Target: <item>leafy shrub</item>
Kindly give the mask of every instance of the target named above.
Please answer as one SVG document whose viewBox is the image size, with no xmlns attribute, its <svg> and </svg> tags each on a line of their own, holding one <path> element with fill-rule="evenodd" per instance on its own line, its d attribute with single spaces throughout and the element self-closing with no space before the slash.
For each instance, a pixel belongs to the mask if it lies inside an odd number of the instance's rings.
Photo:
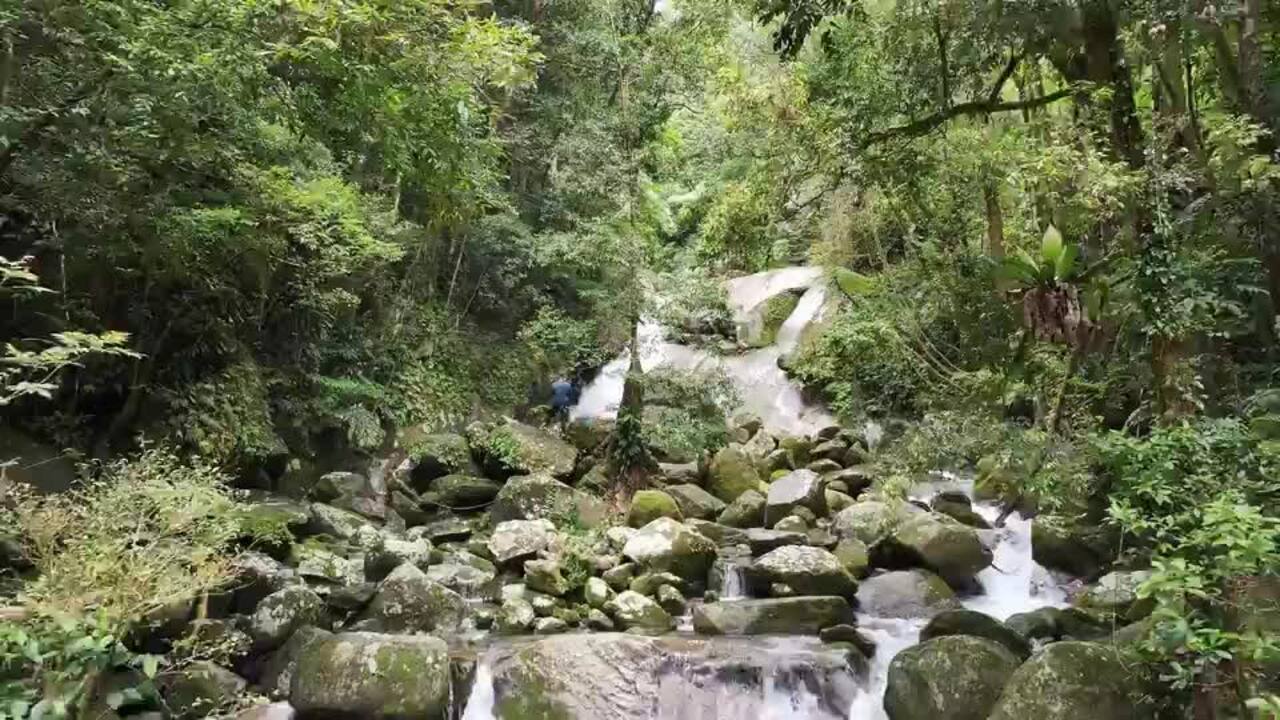
<svg viewBox="0 0 1280 720">
<path fill-rule="evenodd" d="M 1151 555 L 1153 575 L 1139 590 L 1139 595 L 1155 599 L 1154 626 L 1145 648 L 1164 670 L 1162 677 L 1176 694 L 1213 681 L 1218 667 L 1227 661 L 1235 666 L 1236 693 L 1242 698 L 1252 697 L 1250 677 L 1255 671 L 1252 661 L 1280 661 L 1280 644 L 1258 630 L 1240 626 L 1231 619 L 1239 582 L 1270 573 L 1280 566 L 1280 519 L 1275 516 L 1280 490 L 1275 481 L 1280 464 L 1280 453 L 1272 442 L 1256 434 L 1239 418 L 1202 419 L 1154 430 L 1148 438 L 1136 438 L 1112 432 L 1096 441 L 1104 480 L 1110 484 L 1110 519 Z"/>
<path fill-rule="evenodd" d="M 214 464 L 198 458 L 185 462 L 170 450 L 150 447 L 135 458 L 115 461 L 103 467 L 97 477 L 66 493 L 44 496 L 16 494 L 3 519 L 17 528 L 38 574 L 24 589 L 25 604 L 40 616 L 81 617 L 92 608 L 108 622 L 130 622 L 177 603 L 188 602 L 204 592 L 223 585 L 232 575 L 233 542 L 244 534 L 243 511 L 224 484 L 225 477 Z"/>
<path fill-rule="evenodd" d="M 558 308 L 551 306 L 542 306 L 534 317 L 523 325 L 519 332 L 519 339 L 528 346 L 536 366 L 555 372 L 564 372 L 580 367 L 599 367 L 609 360 L 610 351 L 599 342 L 600 332 L 596 322 L 591 319 L 576 319 Z"/>
<path fill-rule="evenodd" d="M 262 369 L 250 359 L 229 366 L 213 377 L 170 395 L 168 403 L 172 414 L 166 424 L 169 437 L 178 443 L 213 461 L 231 465 L 244 461 L 269 456 L 284 450 L 284 444 L 275 432 L 269 401 L 268 384 Z"/>
<path fill-rule="evenodd" d="M 11 720 L 78 717 L 96 694 L 98 680 L 110 671 L 131 669 L 140 672 L 141 682 L 109 693 L 101 700 L 113 710 L 125 705 L 153 704 L 158 696 L 155 681 L 161 659 L 150 655 L 137 655 L 127 649 L 118 634 L 118 625 L 100 613 L 77 618 L 39 618 L 23 623 L 0 623 L 0 718 Z"/>
<path fill-rule="evenodd" d="M 645 403 L 641 432 L 646 443 L 659 455 L 672 460 L 694 459 L 706 451 L 722 447 L 729 440 L 725 416 L 736 403 L 736 393 L 728 377 L 717 371 L 664 371 L 652 371 L 643 376 Z"/>
</svg>

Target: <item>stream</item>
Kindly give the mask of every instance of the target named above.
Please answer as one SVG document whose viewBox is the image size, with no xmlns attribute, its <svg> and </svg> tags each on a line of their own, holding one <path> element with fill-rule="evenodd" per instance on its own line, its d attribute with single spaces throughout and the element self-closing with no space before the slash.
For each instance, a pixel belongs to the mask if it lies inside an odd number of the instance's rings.
<svg viewBox="0 0 1280 720">
<path fill-rule="evenodd" d="M 753 717 L 763 720 L 886 720 L 881 704 L 890 663 L 898 652 L 917 643 L 928 618 L 882 618 L 858 612 L 856 625 L 878 646 L 864 674 L 854 674 L 836 651 L 826 649 L 816 638 L 804 636 L 708 637 L 693 635 L 687 621 L 674 634 L 655 640 L 644 652 L 658 654 L 660 661 L 643 666 L 654 673 L 653 704 L 622 708 L 599 706 L 584 716 L 676 720 Z M 795 267 L 738 278 L 728 283 L 729 300 L 741 337 L 758 332 L 763 302 L 781 292 L 802 292 L 796 308 L 777 332 L 774 344 L 729 357 L 666 341 L 662 326 L 646 321 L 639 330 L 642 369 L 669 368 L 687 370 L 721 367 L 737 388 L 743 411 L 758 414 L 767 430 L 779 435 L 811 433 L 836 421 L 826 409 L 806 403 L 799 388 L 778 367 L 778 359 L 795 349 L 805 329 L 830 311 L 827 280 L 821 268 Z M 1030 520 L 1013 513 L 999 529 L 978 531 L 994 555 L 993 564 L 978 575 L 983 592 L 962 599 L 963 606 L 1001 619 L 1047 606 L 1066 606 L 1065 586 L 1033 561 Z M 630 357 L 626 353 L 607 365 L 583 392 L 572 417 L 610 417 L 616 414 Z M 461 717 L 465 720 L 493 720 L 495 696 L 493 661 L 518 640 L 497 640 L 479 655 L 474 682 Z M 911 498 L 925 500 L 940 491 L 961 491 L 972 498 L 972 482 L 948 473 L 937 473 L 935 478 L 913 490 Z M 723 601 L 743 597 L 742 574 L 730 565 L 719 590 Z M 975 501 L 972 508 L 993 524 L 1001 510 L 993 504 Z"/>
</svg>

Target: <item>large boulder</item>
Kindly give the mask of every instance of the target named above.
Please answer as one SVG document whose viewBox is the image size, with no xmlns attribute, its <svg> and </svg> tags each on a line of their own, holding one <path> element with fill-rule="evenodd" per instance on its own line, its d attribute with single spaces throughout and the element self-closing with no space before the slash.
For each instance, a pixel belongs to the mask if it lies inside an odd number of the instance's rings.
<svg viewBox="0 0 1280 720">
<path fill-rule="evenodd" d="M 410 476 L 413 487 L 418 490 L 426 490 L 434 479 L 450 474 L 467 473 L 472 469 L 473 463 L 468 443 L 464 437 L 455 433 L 426 433 L 420 428 L 411 428 L 401 432 L 398 442 L 404 449 L 413 466 Z"/>
<path fill-rule="evenodd" d="M 589 496 L 547 475 L 524 475 L 510 478 L 496 496 L 490 509 L 490 519 L 495 523 L 511 520 L 525 520 L 548 519 L 558 522 L 576 516 L 580 521 L 593 523 L 600 513 L 599 503 Z"/>
<path fill-rule="evenodd" d="M 1076 599 L 1078 605 L 1089 610 L 1108 615 L 1113 615 L 1124 621 L 1131 622 L 1139 620 L 1149 614 L 1153 608 L 1153 600 L 1140 598 L 1138 594 L 1139 587 L 1151 577 L 1151 571 L 1116 571 L 1104 575 Z"/>
<path fill-rule="evenodd" d="M 710 492 L 724 502 L 731 503 L 745 492 L 758 489 L 762 480 L 754 461 L 748 453 L 738 447 L 726 447 L 717 452 L 712 461 L 708 473 L 707 487 Z"/>
<path fill-rule="evenodd" d="M 848 601 L 838 596 L 806 596 L 802 597 L 767 599 L 747 599 L 724 602 L 707 603 L 696 607 L 693 612 L 693 625 L 696 632 L 709 635 L 807 634 L 812 635 L 829 626 L 851 623 L 853 615 Z"/>
<path fill-rule="evenodd" d="M 819 517 L 825 516 L 828 511 L 822 478 L 812 471 L 805 468 L 788 473 L 770 484 L 766 501 L 765 524 L 771 526 L 779 520 L 787 516 L 798 507 L 805 507 Z"/>
<path fill-rule="evenodd" d="M 856 498 L 873 484 L 874 479 L 866 467 L 855 466 L 827 473 L 824 478 L 828 485 L 838 483 L 844 487 L 842 491 L 855 498 Z"/>
<path fill-rule="evenodd" d="M 692 484 L 679 484 L 665 487 L 666 492 L 675 502 L 683 516 L 688 519 L 712 520 L 727 508 L 725 503 L 699 486 Z"/>
<path fill-rule="evenodd" d="M 427 577 L 465 598 L 491 597 L 495 594 L 497 585 L 495 570 L 491 567 L 482 567 L 477 564 L 467 564 L 456 562 L 447 562 L 431 566 L 426 569 Z"/>
<path fill-rule="evenodd" d="M 533 557 L 550 544 L 555 532 L 555 526 L 551 521 L 544 519 L 536 520 L 507 520 L 497 524 L 487 543 L 487 547 L 494 561 L 499 564 L 512 563 Z"/>
<path fill-rule="evenodd" d="M 999 643 L 973 636 L 955 635 L 928 640 L 898 653 L 890 664 L 884 700 L 884 708 L 890 720 L 986 720 L 1007 681 L 1021 661 Z M 1023 720 L 1040 719 L 1029 714 Z"/>
<path fill-rule="evenodd" d="M 479 476 L 455 473 L 439 477 L 432 481 L 430 490 L 423 497 L 449 508 L 466 509 L 482 506 L 495 498 L 501 490 L 501 486 L 493 480 Z"/>
<path fill-rule="evenodd" d="M 738 495 L 719 515 L 717 519 L 719 524 L 739 528 L 759 527 L 763 525 L 766 505 L 766 498 L 755 489 L 751 489 Z"/>
<path fill-rule="evenodd" d="M 508 419 L 503 423 L 494 424 L 476 423 L 467 428 L 467 432 L 471 447 L 484 461 L 487 468 L 500 475 L 524 475 L 543 474 L 562 479 L 571 477 L 575 466 L 577 451 L 575 447 L 547 430 Z"/>
<path fill-rule="evenodd" d="M 1031 654 L 1032 648 L 1031 643 L 1022 635 L 998 620 L 986 614 L 966 609 L 945 611 L 933 617 L 921 632 L 920 637 L 922 641 L 953 635 L 964 635 L 984 638 L 1001 644 L 1020 659 L 1025 659 Z"/>
<path fill-rule="evenodd" d="M 861 581 L 857 595 L 858 605 L 861 611 L 874 616 L 890 618 L 912 618 L 929 617 L 946 610 L 958 609 L 960 605 L 953 591 L 941 578 L 931 572 L 920 570 L 908 570 L 883 573 Z"/>
<path fill-rule="evenodd" d="M 208 661 L 196 661 L 165 677 L 162 684 L 166 703 L 174 712 L 171 717 L 181 720 L 200 718 L 219 715 L 231 709 L 244 692 L 248 682 L 230 670 Z"/>
<path fill-rule="evenodd" d="M 431 636 L 386 635 L 371 633 L 345 633 L 316 640 L 302 651 L 293 677 L 289 701 L 303 717 L 360 718 L 364 720 L 403 720 L 409 718 L 445 718 L 449 713 L 450 667 L 446 642 Z"/>
<path fill-rule="evenodd" d="M 352 538 L 362 526 L 369 522 L 359 514 L 323 503 L 315 502 L 308 507 L 310 516 L 302 534 L 307 535 L 323 535 L 343 540 Z"/>
<path fill-rule="evenodd" d="M 944 515 L 920 513 L 912 516 L 901 522 L 875 554 L 876 563 L 888 567 L 903 567 L 920 566 L 932 570 L 953 586 L 959 587 L 971 582 L 977 573 L 992 563 L 992 552 L 982 542 L 975 530 Z"/>
<path fill-rule="evenodd" d="M 1077 720 L 1084 717 L 1093 720 L 1138 720 L 1151 717 L 1151 708 L 1141 701 L 1147 680 L 1137 673 L 1140 665 L 1123 657 L 1119 651 L 1107 644 L 1071 641 L 1048 644 L 1019 667 L 1008 680 L 1003 693 L 989 716 L 990 720 Z"/>
<path fill-rule="evenodd" d="M 316 593 L 304 586 L 296 585 L 287 587 L 269 595 L 260 602 L 250 619 L 248 629 L 256 650 L 261 651 L 273 649 L 281 645 L 300 627 L 321 624 L 324 613 L 324 603 Z"/>
<path fill-rule="evenodd" d="M 833 518 L 833 529 L 839 536 L 856 538 L 869 546 L 873 546 L 889 535 L 903 519 L 914 511 L 912 506 L 906 503 L 892 503 L 870 500 L 863 500 L 837 513 Z"/>
<path fill-rule="evenodd" d="M 358 629 L 399 633 L 426 632 L 456 628 L 466 616 L 467 603 L 460 595 L 428 577 L 424 572 L 413 565 L 406 563 L 395 570 L 383 580 L 372 600 L 360 615 L 357 623 Z"/>
<path fill-rule="evenodd" d="M 257 684 L 271 699 L 286 699 L 289 695 L 293 677 L 296 673 L 299 659 L 309 646 L 318 641 L 333 636 L 329 632 L 313 627 L 303 627 L 294 632 L 282 647 L 266 656 L 262 664 L 257 679 Z"/>
<path fill-rule="evenodd" d="M 814 547 L 789 545 L 774 550 L 755 560 L 746 570 L 746 579 L 755 594 L 765 595 L 774 584 L 785 584 L 799 595 L 833 595 L 852 600 L 857 592 L 857 583 L 836 557 L 827 550 Z"/>
<path fill-rule="evenodd" d="M 505 720 L 647 720 L 653 718 L 772 718 L 779 709 L 771 703 L 792 694 L 805 702 L 805 717 L 811 720 L 843 719 L 863 685 L 858 676 L 860 656 L 816 642 L 803 644 L 792 638 L 776 644 L 768 638 L 660 636 L 650 637 L 616 633 L 580 633 L 551 636 L 498 649 L 491 661 L 494 692 L 493 716 Z"/>
<path fill-rule="evenodd" d="M 1041 515 L 1032 522 L 1032 551 L 1034 560 L 1046 568 L 1088 578 L 1096 577 L 1111 561 L 1116 555 L 1117 545 L 1113 531 L 1106 528 L 1082 524 L 1054 516 Z"/>
<path fill-rule="evenodd" d="M 658 518 L 671 518 L 679 521 L 684 519 L 680 508 L 671 495 L 660 490 L 640 490 L 635 493 L 627 517 L 627 523 L 630 527 L 639 528 Z"/>
<path fill-rule="evenodd" d="M 642 571 L 661 572 L 671 572 L 685 581 L 688 588 L 695 589 L 703 586 L 710 568 L 716 557 L 716 547 L 714 543 L 688 526 L 669 518 L 659 518 L 646 525 L 629 538 L 623 548 L 623 555 L 636 563 Z"/>
</svg>

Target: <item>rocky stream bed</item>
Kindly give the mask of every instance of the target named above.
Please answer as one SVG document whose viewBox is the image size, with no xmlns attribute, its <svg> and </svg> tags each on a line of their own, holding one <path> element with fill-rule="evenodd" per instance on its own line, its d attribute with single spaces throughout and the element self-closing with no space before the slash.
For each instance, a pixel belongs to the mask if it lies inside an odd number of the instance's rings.
<svg viewBox="0 0 1280 720">
<path fill-rule="evenodd" d="M 193 624 L 238 649 L 223 664 L 195 663 L 168 686 L 171 704 L 215 704 L 251 689 L 275 702 L 254 707 L 245 718 L 596 720 L 763 718 L 1119 720 L 1144 716 L 1142 676 L 1126 651 L 1143 613 L 1134 591 L 1142 573 L 1104 572 L 1097 537 L 1027 519 L 974 497 L 971 482 L 944 472 L 923 480 L 907 500 L 880 498 L 865 460 L 879 433 L 842 427 L 790 386 L 777 364 L 828 302 L 820 274 L 806 268 L 746 280 L 731 293 L 743 332 L 751 333 L 753 307 L 779 291 L 802 293 L 775 344 L 727 358 L 656 340 L 644 353 L 646 366 L 722 363 L 742 391 L 749 411 L 732 422 L 730 445 L 695 463 L 661 463 L 650 488 L 638 492 L 622 516 L 610 515 L 600 496 L 600 448 L 608 436 L 626 357 L 611 365 L 587 391 L 564 435 L 510 420 L 470 426 L 464 433 L 409 433 L 390 456 L 372 460 L 366 471 L 329 473 L 302 500 L 255 493 L 253 511 L 288 524 L 294 541 L 244 555 L 236 584 L 208 603 L 202 620 L 176 616 L 154 628 L 157 638 L 189 632 Z"/>
</svg>

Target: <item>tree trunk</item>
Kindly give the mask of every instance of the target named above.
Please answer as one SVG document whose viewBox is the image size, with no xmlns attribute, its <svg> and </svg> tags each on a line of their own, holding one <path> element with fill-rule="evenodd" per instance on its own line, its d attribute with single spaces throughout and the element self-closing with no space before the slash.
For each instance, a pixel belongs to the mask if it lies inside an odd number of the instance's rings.
<svg viewBox="0 0 1280 720">
<path fill-rule="evenodd" d="M 1088 80 L 1112 89 L 1108 118 L 1111 149 L 1115 157 L 1124 161 L 1133 169 L 1143 167 L 1143 134 L 1136 110 L 1131 74 L 1118 33 L 1118 23 L 1110 0 L 1083 0 L 1082 16 L 1085 45 L 1085 73 Z"/>
<path fill-rule="evenodd" d="M 996 259 L 1004 258 L 1004 227 L 1002 209 L 1000 203 L 998 184 L 993 180 L 989 179 L 983 185 L 983 192 L 985 212 L 987 224 L 986 231 L 986 245 L 985 252 L 987 256 Z"/>
</svg>

